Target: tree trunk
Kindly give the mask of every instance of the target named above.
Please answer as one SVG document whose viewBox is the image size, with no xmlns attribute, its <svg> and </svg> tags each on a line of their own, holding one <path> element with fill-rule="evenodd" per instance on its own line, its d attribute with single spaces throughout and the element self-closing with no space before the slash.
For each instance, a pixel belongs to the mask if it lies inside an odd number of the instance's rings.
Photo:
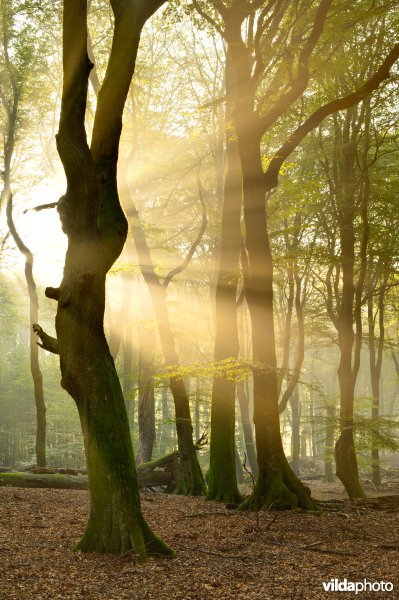
<svg viewBox="0 0 399 600">
<path fill-rule="evenodd" d="M 331 482 L 334 480 L 333 465 L 334 443 L 334 437 L 336 417 L 336 407 L 334 401 L 328 401 L 326 406 L 325 425 L 324 461 L 324 477 L 327 482 Z"/>
<path fill-rule="evenodd" d="M 170 450 L 172 444 L 171 437 L 171 433 L 172 429 L 171 424 L 171 419 L 168 400 L 168 386 L 165 384 L 162 388 L 162 425 L 160 439 L 160 450 L 161 454 L 165 453 L 165 452 Z"/>
<path fill-rule="evenodd" d="M 90 492 L 90 515 L 86 530 L 76 550 L 121 554 L 132 549 L 143 561 L 151 554 L 171 554 L 169 548 L 155 536 L 142 516 L 134 458 L 125 403 L 113 360 L 104 334 L 105 276 L 122 250 L 127 234 L 127 222 L 120 206 L 116 180 L 116 170 L 123 109 L 134 68 L 141 30 L 148 17 L 160 6 L 161 2 L 112 3 L 115 19 L 114 37 L 106 75 L 98 97 L 91 147 L 87 146 L 84 124 L 88 81 L 91 65 L 87 55 L 87 2 L 83 0 L 64 2 L 63 37 L 64 80 L 57 148 L 67 177 L 67 192 L 58 203 L 58 210 L 68 241 L 63 278 L 59 289 L 47 288 L 46 295 L 58 302 L 56 321 L 57 341 L 36 328 L 44 346 L 60 354 L 61 384 L 75 400 L 82 425 Z"/>
<path fill-rule="evenodd" d="M 290 399 L 292 418 L 291 450 L 292 462 L 292 468 L 295 474 L 298 475 L 300 474 L 300 409 L 300 402 L 298 384 L 294 390 Z"/>
<path fill-rule="evenodd" d="M 237 393 L 240 410 L 246 450 L 249 466 L 253 475 L 256 479 L 258 475 L 258 467 L 256 454 L 254 441 L 249 410 L 249 399 L 243 382 L 237 382 Z"/>
<path fill-rule="evenodd" d="M 134 429 L 135 421 L 135 391 L 133 381 L 133 355 L 132 332 L 130 325 L 125 325 L 123 337 L 123 368 L 122 387 L 127 414 L 129 422 L 129 427 L 131 431 Z"/>
<path fill-rule="evenodd" d="M 25 258 L 25 277 L 28 289 L 29 298 L 30 330 L 30 366 L 34 389 L 34 395 L 36 411 L 36 433 L 35 450 L 37 466 L 46 467 L 46 407 L 44 398 L 43 383 L 43 379 L 39 361 L 39 352 L 35 334 L 33 328 L 33 324 L 37 323 L 39 306 L 35 280 L 33 274 L 33 255 L 27 246 L 24 244 L 17 231 L 12 217 L 13 206 L 11 190 L 7 194 L 7 204 L 6 208 L 7 216 L 7 221 L 10 232 L 19 250 Z"/>
<path fill-rule="evenodd" d="M 342 280 L 342 295 L 339 315 L 338 336 L 338 341 L 340 349 L 340 358 L 338 370 L 338 376 L 340 391 L 340 416 L 341 432 L 335 446 L 336 473 L 343 484 L 350 498 L 365 497 L 360 482 L 355 448 L 353 420 L 354 416 L 354 397 L 356 380 L 360 364 L 361 332 L 361 318 L 356 321 L 356 330 L 357 336 L 353 364 L 352 363 L 353 349 L 355 338 L 353 328 L 353 322 L 356 315 L 356 310 L 360 311 L 360 303 L 355 304 L 355 296 L 356 292 L 354 276 L 355 256 L 355 233 L 354 229 L 355 207 L 355 182 L 354 166 L 356 146 L 354 139 L 350 135 L 354 117 L 353 110 L 348 110 L 345 116 L 345 120 L 341 134 L 336 126 L 336 136 L 342 136 L 336 142 L 340 150 L 340 176 L 337 195 L 338 219 L 340 234 Z"/>
<path fill-rule="evenodd" d="M 243 504 L 243 508 L 254 508 L 268 510 L 271 506 L 275 509 L 287 509 L 299 507 L 312 510 L 316 507 L 311 499 L 309 488 L 300 482 L 290 467 L 284 453 L 280 430 L 278 398 L 278 386 L 273 311 L 273 263 L 268 235 L 265 205 L 266 194 L 271 190 L 263 173 L 259 149 L 260 140 L 246 119 L 241 120 L 236 114 L 236 123 L 243 178 L 244 210 L 246 233 L 246 243 L 250 267 L 250 277 L 246 286 L 246 297 L 251 319 L 253 352 L 254 408 L 254 417 L 259 473 L 254 492 Z"/>
<path fill-rule="evenodd" d="M 153 448 L 155 441 L 155 404 L 154 381 L 154 372 L 155 332 L 151 329 L 151 325 L 139 327 L 139 344 L 140 348 L 139 369 L 138 419 L 139 437 L 139 447 L 136 459 L 137 464 L 150 461 L 152 456 Z"/>
<path fill-rule="evenodd" d="M 189 398 L 182 378 L 177 375 L 172 375 L 169 380 L 172 394 L 174 399 L 177 437 L 181 463 L 181 477 L 176 493 L 191 495 L 204 495 L 206 488 L 205 481 L 199 464 L 193 440 L 193 429 L 190 411 Z M 147 284 L 152 300 L 158 325 L 161 346 L 166 366 L 173 370 L 179 366 L 179 358 L 175 346 L 175 339 L 170 323 L 166 297 L 166 287 L 161 282 L 154 269 L 149 250 L 136 207 L 132 204 L 132 208 L 130 212 L 132 231 L 142 273 Z"/>
<path fill-rule="evenodd" d="M 3 53 L 5 57 L 5 79 L 10 85 L 10 94 L 9 103 L 4 104 L 6 118 L 3 135 L 4 139 L 4 170 L 2 174 L 4 183 L 0 196 L 0 208 L 5 202 L 6 210 L 7 224 L 12 237 L 18 249 L 25 259 L 25 277 L 27 285 L 29 298 L 30 330 L 30 366 L 34 389 L 34 396 L 36 411 L 36 431 L 35 450 L 37 466 L 46 466 L 46 407 L 44 399 L 42 372 L 40 368 L 38 348 L 32 324 L 37 323 L 39 306 L 35 280 L 33 274 L 33 255 L 29 249 L 23 242 L 18 233 L 13 218 L 12 173 L 12 162 L 14 151 L 17 125 L 20 114 L 20 105 L 22 94 L 22 82 L 18 82 L 9 56 L 9 29 L 14 26 L 12 14 L 8 10 L 12 7 L 4 5 L 2 13 L 2 37 Z"/>
<path fill-rule="evenodd" d="M 231 99 L 234 87 L 234 82 L 228 53 L 226 59 L 226 93 L 227 97 L 226 122 L 226 138 L 227 170 L 225 182 L 221 229 L 219 265 L 216 286 L 216 322 L 214 360 L 217 362 L 229 359 L 237 360 L 239 351 L 237 301 L 236 302 L 241 241 L 242 182 L 237 143 L 235 137 L 235 132 L 231 128 Z M 222 377 L 214 377 L 212 391 L 210 457 L 209 478 L 207 499 L 230 503 L 236 503 L 242 498 L 237 486 L 235 458 L 235 398 L 236 382 Z"/>
<path fill-rule="evenodd" d="M 382 487 L 380 470 L 379 449 L 379 440 L 378 421 L 380 414 L 380 384 L 385 334 L 384 322 L 385 306 L 385 302 L 384 298 L 388 280 L 388 273 L 386 273 L 383 278 L 378 296 L 378 310 L 379 336 L 376 349 L 375 317 L 373 307 L 373 290 L 370 285 L 368 292 L 369 357 L 370 372 L 372 395 L 372 406 L 371 417 L 373 425 L 371 457 L 372 479 L 374 485 L 378 490 Z"/>
</svg>

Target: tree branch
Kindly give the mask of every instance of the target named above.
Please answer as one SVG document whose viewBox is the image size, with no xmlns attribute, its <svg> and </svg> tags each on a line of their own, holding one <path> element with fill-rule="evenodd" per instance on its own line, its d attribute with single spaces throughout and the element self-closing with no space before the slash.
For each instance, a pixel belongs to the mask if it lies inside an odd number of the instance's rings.
<svg viewBox="0 0 399 600">
<path fill-rule="evenodd" d="M 184 270 L 189 264 L 193 256 L 196 251 L 206 229 L 208 221 L 207 217 L 206 206 L 204 198 L 203 188 L 201 182 L 198 178 L 199 195 L 202 207 L 202 219 L 201 226 L 196 238 L 182 263 L 170 271 L 164 279 L 161 285 L 166 289 L 169 284 L 173 278 Z"/>
<path fill-rule="evenodd" d="M 332 100 L 318 109 L 302 124 L 294 131 L 280 148 L 272 159 L 266 172 L 265 177 L 272 188 L 277 186 L 278 180 L 278 174 L 283 163 L 291 153 L 301 142 L 309 132 L 316 128 L 326 117 L 332 114 L 351 107 L 357 104 L 377 89 L 382 82 L 390 77 L 390 70 L 393 65 L 399 58 L 399 43 L 396 43 L 389 53 L 382 64 L 373 76 L 355 91 L 345 96 Z"/>
<path fill-rule="evenodd" d="M 309 60 L 316 45 L 321 36 L 328 13 L 333 0 L 322 0 L 317 8 L 311 33 L 299 55 L 298 63 L 298 72 L 290 88 L 286 93 L 279 97 L 271 108 L 260 120 L 262 130 L 264 134 L 269 128 L 305 90 L 308 84 L 309 78 Z"/>
<path fill-rule="evenodd" d="M 56 354 L 59 354 L 58 343 L 57 339 L 46 334 L 43 330 L 39 325 L 35 323 L 32 327 L 34 332 L 39 338 L 41 341 L 41 343 L 37 342 L 38 346 L 49 352 Z"/>
</svg>

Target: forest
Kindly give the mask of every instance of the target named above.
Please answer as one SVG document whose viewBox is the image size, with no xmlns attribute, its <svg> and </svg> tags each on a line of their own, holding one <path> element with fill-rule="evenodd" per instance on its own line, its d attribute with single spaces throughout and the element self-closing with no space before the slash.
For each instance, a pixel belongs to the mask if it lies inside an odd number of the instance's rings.
<svg viewBox="0 0 399 600">
<path fill-rule="evenodd" d="M 1 598 L 182 599 L 328 598 L 332 592 L 351 592 L 353 598 L 394 598 L 398 588 L 399 440 L 399 99 L 399 1 L 389 0 L 0 0 L 0 508 Z"/>
</svg>

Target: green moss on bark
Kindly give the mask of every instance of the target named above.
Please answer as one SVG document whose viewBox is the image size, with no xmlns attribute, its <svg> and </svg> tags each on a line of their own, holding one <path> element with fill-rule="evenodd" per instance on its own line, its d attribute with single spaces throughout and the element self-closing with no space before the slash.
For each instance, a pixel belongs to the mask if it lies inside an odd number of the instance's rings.
<svg viewBox="0 0 399 600">
<path fill-rule="evenodd" d="M 298 479 L 290 467 L 284 455 L 281 455 L 280 468 L 266 474 L 260 473 L 253 492 L 239 507 L 240 510 L 289 510 L 300 508 L 305 510 L 316 511 L 318 510 L 317 506 L 311 497 L 311 490 Z"/>
</svg>

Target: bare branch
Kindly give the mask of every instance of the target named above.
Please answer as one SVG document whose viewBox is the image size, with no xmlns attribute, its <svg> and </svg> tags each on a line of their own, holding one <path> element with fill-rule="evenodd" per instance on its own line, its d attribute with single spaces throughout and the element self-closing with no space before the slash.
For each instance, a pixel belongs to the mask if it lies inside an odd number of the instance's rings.
<svg viewBox="0 0 399 600">
<path fill-rule="evenodd" d="M 297 75 L 288 91 L 277 99 L 277 100 L 268 112 L 260 120 L 263 133 L 271 126 L 304 91 L 308 85 L 309 77 L 309 60 L 316 45 L 321 36 L 328 13 L 333 0 L 322 0 L 316 12 L 312 30 L 310 35 L 299 55 Z"/>
<path fill-rule="evenodd" d="M 41 341 L 41 343 L 37 342 L 40 347 L 47 351 L 55 354 L 59 354 L 58 341 L 57 339 L 46 334 L 43 330 L 39 325 L 35 323 L 32 327 L 34 332 L 39 338 Z"/>
<path fill-rule="evenodd" d="M 301 142 L 305 138 L 308 133 L 314 129 L 328 116 L 357 104 L 377 89 L 382 82 L 390 77 L 390 70 L 392 66 L 399 58 L 399 43 L 396 43 L 389 53 L 380 67 L 370 79 L 355 91 L 345 96 L 333 100 L 322 106 L 318 109 L 302 124 L 294 131 L 280 148 L 272 159 L 265 174 L 268 184 L 272 187 L 276 187 L 278 180 L 278 174 L 283 163 L 291 153 Z"/>
<path fill-rule="evenodd" d="M 173 278 L 184 270 L 189 264 L 205 232 L 208 223 L 205 200 L 204 199 L 203 187 L 201 182 L 198 178 L 199 195 L 202 207 L 202 219 L 201 226 L 196 238 L 182 263 L 170 271 L 162 283 L 162 286 L 166 289 L 169 284 Z"/>
</svg>

